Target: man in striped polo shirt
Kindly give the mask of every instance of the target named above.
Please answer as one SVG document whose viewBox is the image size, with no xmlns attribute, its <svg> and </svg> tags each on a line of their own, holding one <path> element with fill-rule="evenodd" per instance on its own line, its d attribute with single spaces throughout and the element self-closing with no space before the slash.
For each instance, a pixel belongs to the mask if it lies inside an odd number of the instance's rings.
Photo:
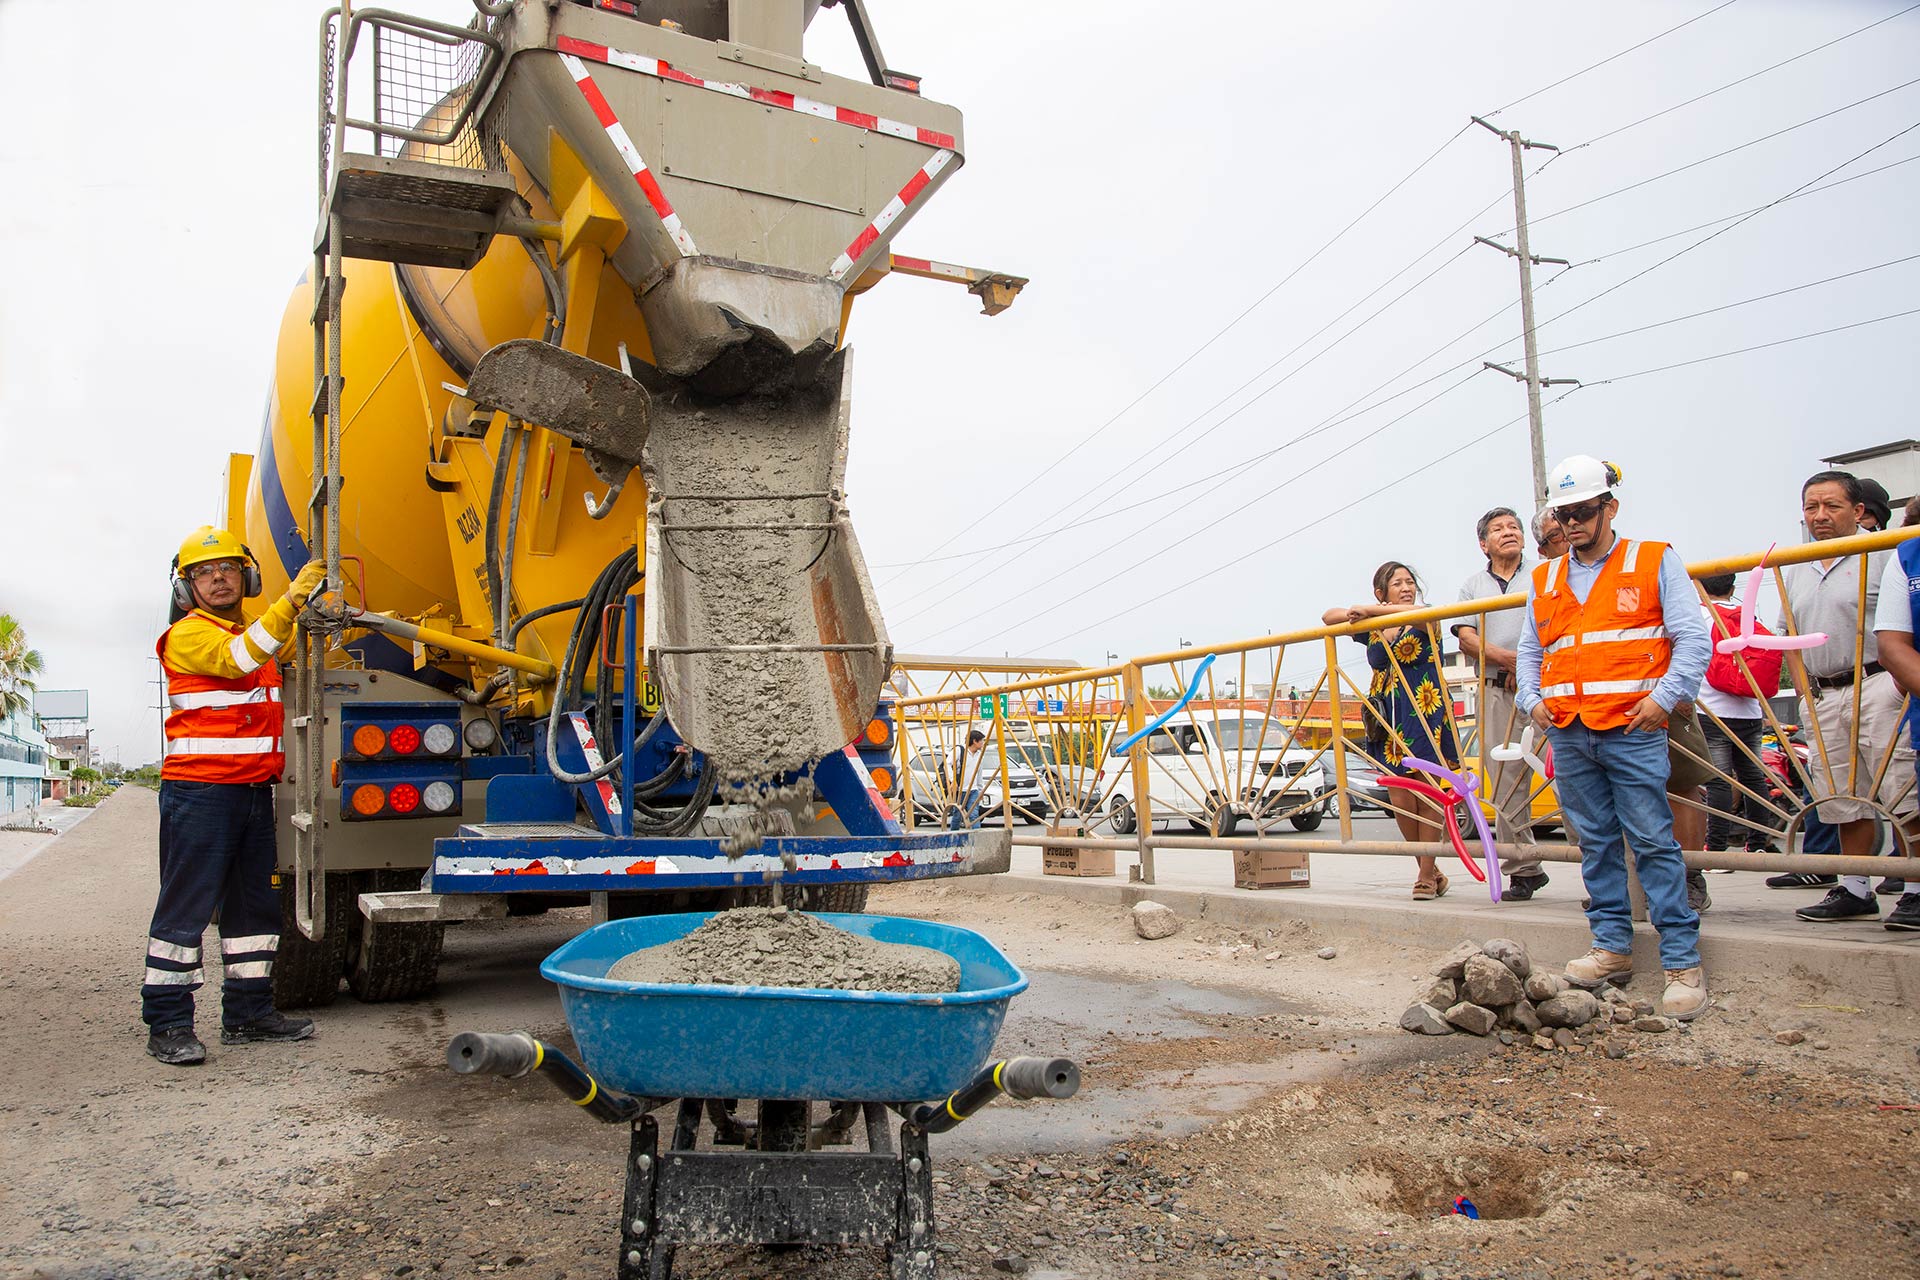
<svg viewBox="0 0 1920 1280">
<path fill-rule="evenodd" d="M 324 578 L 324 565 L 310 562 L 266 613 L 249 625 L 242 601 L 261 593 L 259 570 L 247 548 L 228 531 L 203 526 L 186 539 L 173 563 L 172 601 L 179 616 L 155 645 L 166 679 L 167 711 L 160 797 L 160 888 L 149 934 L 141 1003 L 150 1056 L 173 1066 L 204 1062 L 205 1048 L 194 1032 L 194 994 L 204 981 L 200 945 L 218 909 L 224 974 L 222 1044 L 299 1040 L 313 1034 L 311 1020 L 287 1018 L 273 1008 L 271 975 L 282 913 L 270 881 L 276 860 L 272 785 L 284 769 L 281 675 L 275 656 L 293 633 L 297 612 Z"/>
</svg>

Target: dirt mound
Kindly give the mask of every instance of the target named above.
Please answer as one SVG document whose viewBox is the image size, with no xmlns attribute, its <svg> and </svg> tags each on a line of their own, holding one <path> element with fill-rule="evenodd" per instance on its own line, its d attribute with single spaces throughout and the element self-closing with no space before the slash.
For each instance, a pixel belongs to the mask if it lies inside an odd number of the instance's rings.
<svg viewBox="0 0 1920 1280">
<path fill-rule="evenodd" d="M 908 992 L 953 992 L 959 988 L 959 965 L 950 955 L 923 947 L 880 942 L 837 928 L 803 912 L 776 907 L 742 909 L 720 913 L 679 940 L 636 951 L 615 962 L 606 975 L 613 980 L 643 983 L 749 985 L 781 987 L 821 987 L 842 990 Z"/>
</svg>

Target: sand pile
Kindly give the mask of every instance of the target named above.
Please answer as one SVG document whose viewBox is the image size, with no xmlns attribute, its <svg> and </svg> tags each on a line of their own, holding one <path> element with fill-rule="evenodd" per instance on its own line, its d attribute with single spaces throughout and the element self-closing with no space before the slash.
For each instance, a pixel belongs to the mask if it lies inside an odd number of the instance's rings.
<svg viewBox="0 0 1920 1280">
<path fill-rule="evenodd" d="M 877 941 L 842 930 L 803 912 L 775 907 L 739 909 L 720 913 L 684 937 L 668 943 L 638 950 L 616 961 L 607 974 L 610 979 L 637 983 L 747 985 L 897 992 L 953 992 L 959 989 L 959 965 L 950 955 L 926 948 Z"/>
</svg>

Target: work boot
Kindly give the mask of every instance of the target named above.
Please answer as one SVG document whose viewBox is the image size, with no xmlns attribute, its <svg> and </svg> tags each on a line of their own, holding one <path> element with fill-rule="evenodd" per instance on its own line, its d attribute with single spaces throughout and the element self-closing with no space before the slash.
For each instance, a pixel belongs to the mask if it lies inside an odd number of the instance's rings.
<svg viewBox="0 0 1920 1280">
<path fill-rule="evenodd" d="M 1665 969 L 1666 984 L 1662 1000 L 1662 1009 L 1665 1016 L 1681 1021 L 1691 1021 L 1707 1008 L 1708 997 L 1703 970 L 1699 965 L 1684 969 Z"/>
<path fill-rule="evenodd" d="M 151 1032 L 147 1046 L 148 1054 L 164 1064 L 184 1066 L 203 1064 L 206 1055 L 205 1048 L 191 1027 L 181 1026 Z"/>
<path fill-rule="evenodd" d="M 1563 974 L 1572 985 L 1591 990 L 1608 983 L 1624 987 L 1632 978 L 1632 959 L 1630 955 L 1611 952 L 1595 946 L 1586 956 L 1568 963 Z"/>
<path fill-rule="evenodd" d="M 1712 902 L 1703 873 L 1699 870 L 1689 869 L 1686 876 L 1686 891 L 1689 907 L 1697 913 L 1703 913 L 1711 908 Z"/>
<path fill-rule="evenodd" d="M 238 1026 L 222 1027 L 221 1042 L 227 1045 L 251 1043 L 299 1041 L 310 1037 L 314 1031 L 314 1023 L 309 1019 L 289 1018 L 276 1010 L 261 1018 Z"/>
<path fill-rule="evenodd" d="M 1896 931 L 1920 931 L 1920 892 L 1912 892 L 1902 896 L 1894 908 L 1883 920 L 1883 924 L 1886 929 Z"/>
<path fill-rule="evenodd" d="M 1502 896 L 1503 900 L 1522 901 L 1529 900 L 1540 890 L 1547 886 L 1550 881 L 1547 874 L 1542 872 L 1529 875 L 1515 875 L 1510 878 L 1508 888 Z"/>
</svg>

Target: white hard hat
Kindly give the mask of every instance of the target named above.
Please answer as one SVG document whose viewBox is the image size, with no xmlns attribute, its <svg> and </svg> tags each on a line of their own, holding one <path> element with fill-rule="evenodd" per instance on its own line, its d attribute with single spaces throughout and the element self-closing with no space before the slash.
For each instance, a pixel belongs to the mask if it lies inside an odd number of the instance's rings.
<svg viewBox="0 0 1920 1280">
<path fill-rule="evenodd" d="M 1587 455 L 1573 455 L 1559 462 L 1548 475 L 1547 504 L 1552 507 L 1581 502 L 1608 493 L 1620 484 L 1620 471 L 1612 464 Z"/>
</svg>

